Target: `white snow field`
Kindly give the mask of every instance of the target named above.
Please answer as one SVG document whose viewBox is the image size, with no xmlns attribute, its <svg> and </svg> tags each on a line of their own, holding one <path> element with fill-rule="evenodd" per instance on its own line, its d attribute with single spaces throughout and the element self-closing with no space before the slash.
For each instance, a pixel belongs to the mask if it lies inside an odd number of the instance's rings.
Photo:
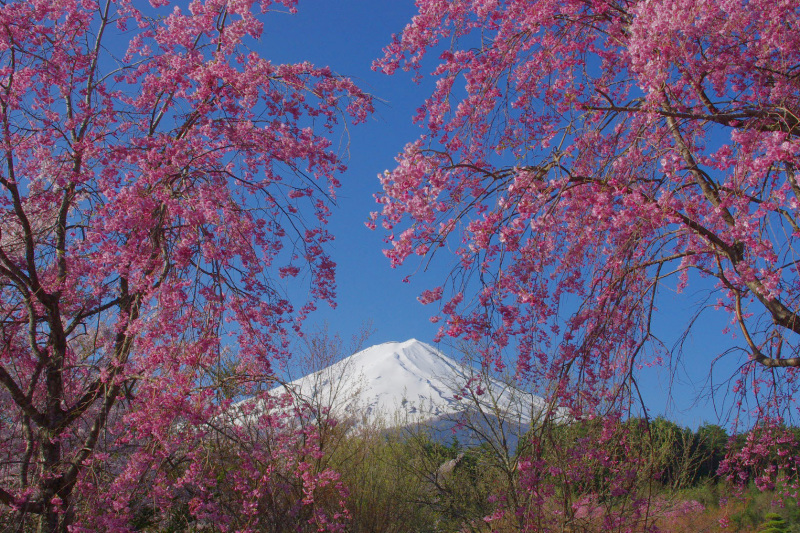
<svg viewBox="0 0 800 533">
<path fill-rule="evenodd" d="M 272 390 L 272 394 L 290 393 L 301 402 L 308 402 L 314 409 L 330 408 L 332 416 L 357 423 L 380 423 L 387 427 L 407 426 L 413 424 L 431 424 L 441 431 L 452 427 L 467 414 L 474 425 L 478 419 L 482 424 L 491 419 L 522 429 L 541 416 L 546 406 L 542 398 L 522 391 L 495 379 L 481 377 L 475 369 L 463 366 L 431 346 L 415 339 L 402 342 L 389 342 L 370 347 L 317 372 L 308 375 Z"/>
</svg>

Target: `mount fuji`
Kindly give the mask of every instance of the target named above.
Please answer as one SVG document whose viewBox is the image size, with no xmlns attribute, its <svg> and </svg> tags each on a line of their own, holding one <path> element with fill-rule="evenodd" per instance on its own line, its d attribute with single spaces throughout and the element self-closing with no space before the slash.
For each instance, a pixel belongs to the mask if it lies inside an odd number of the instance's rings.
<svg viewBox="0 0 800 533">
<path fill-rule="evenodd" d="M 426 343 L 411 339 L 404 342 L 389 342 L 373 346 L 350 356 L 328 367 L 281 386 L 272 390 L 274 394 L 290 393 L 297 399 L 315 408 L 329 408 L 333 417 L 350 419 L 357 423 L 381 423 L 387 427 L 407 426 L 413 424 L 433 424 L 439 426 L 449 421 L 454 423 L 463 413 L 475 412 L 487 414 L 519 427 L 527 427 L 547 409 L 543 399 L 495 379 L 482 375 L 473 368 L 460 364 Z"/>
</svg>

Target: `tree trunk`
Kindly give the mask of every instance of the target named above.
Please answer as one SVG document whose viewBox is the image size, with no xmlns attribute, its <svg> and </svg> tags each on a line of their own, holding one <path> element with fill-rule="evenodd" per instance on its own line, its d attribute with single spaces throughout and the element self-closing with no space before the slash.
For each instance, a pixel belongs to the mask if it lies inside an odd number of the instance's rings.
<svg viewBox="0 0 800 533">
<path fill-rule="evenodd" d="M 42 441 L 42 456 L 43 470 L 46 474 L 41 481 L 42 485 L 42 509 L 38 529 L 38 533 L 67 533 L 68 517 L 66 510 L 68 499 L 67 489 L 63 483 L 63 477 L 60 471 L 62 455 L 61 443 L 57 440 L 53 441 L 45 437 Z"/>
</svg>

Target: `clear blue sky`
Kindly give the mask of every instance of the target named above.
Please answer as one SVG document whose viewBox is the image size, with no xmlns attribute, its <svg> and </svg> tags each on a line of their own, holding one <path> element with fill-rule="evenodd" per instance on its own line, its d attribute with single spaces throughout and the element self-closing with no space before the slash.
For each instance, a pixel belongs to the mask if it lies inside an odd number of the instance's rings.
<svg viewBox="0 0 800 533">
<path fill-rule="evenodd" d="M 446 255 L 438 256 L 427 272 L 417 272 L 408 284 L 402 281 L 414 268 L 392 270 L 383 254 L 383 232 L 369 230 L 364 226 L 370 211 L 378 210 L 373 195 L 381 189 L 376 176 L 384 170 L 394 168 L 395 156 L 405 144 L 416 139 L 422 131 L 411 119 L 417 108 L 431 91 L 429 86 L 414 84 L 409 74 L 399 72 L 391 77 L 373 72 L 370 67 L 394 33 L 400 32 L 416 12 L 412 0 L 300 0 L 297 15 L 274 13 L 267 17 L 264 38 L 257 48 L 260 53 L 274 62 L 310 61 L 318 66 L 328 66 L 338 73 L 351 77 L 364 89 L 376 97 L 376 113 L 366 124 L 349 129 L 349 139 L 341 139 L 347 146 L 349 171 L 342 177 L 342 186 L 329 229 L 337 236 L 332 255 L 338 266 L 338 308 L 332 310 L 323 305 L 310 321 L 310 325 L 328 323 L 330 331 L 340 333 L 345 339 L 358 332 L 364 322 L 371 319 L 375 331 L 370 340 L 370 344 L 414 338 L 431 343 L 437 327 L 427 319 L 436 309 L 423 307 L 416 299 L 422 290 L 441 283 L 452 264 Z M 725 316 L 711 314 L 710 321 L 702 331 L 711 331 L 713 335 L 695 334 L 688 339 L 684 359 L 673 374 L 651 371 L 645 374 L 640 384 L 653 416 L 666 413 L 669 418 L 693 427 L 705 421 L 716 421 L 714 406 L 702 399 L 696 404 L 698 389 L 707 384 L 710 363 L 729 341 L 719 333 L 724 326 Z M 690 287 L 688 295 L 670 302 L 668 295 L 661 300 L 663 333 L 669 345 L 673 342 L 694 310 L 691 303 L 703 295 L 690 293 L 697 287 Z M 717 381 L 732 376 L 733 366 L 720 364 L 714 376 Z"/>
<path fill-rule="evenodd" d="M 346 338 L 357 331 L 366 320 L 372 320 L 375 331 L 369 342 L 402 341 L 412 337 L 430 343 L 437 329 L 427 319 L 433 310 L 423 307 L 415 298 L 426 286 L 424 278 L 432 285 L 438 280 L 433 276 L 414 276 L 409 284 L 401 281 L 412 269 L 392 270 L 383 253 L 382 231 L 369 231 L 365 225 L 370 212 L 379 209 L 373 195 L 381 189 L 376 175 L 385 170 L 394 168 L 396 155 L 406 143 L 418 138 L 422 130 L 412 123 L 411 117 L 424 98 L 425 90 L 412 82 L 410 75 L 401 74 L 390 77 L 371 71 L 371 62 L 380 56 L 382 47 L 390 42 L 391 35 L 400 31 L 416 12 L 412 1 L 322 0 L 301 0 L 296 15 L 274 13 L 267 17 L 264 36 L 258 52 L 275 62 L 309 61 L 318 66 L 328 66 L 337 73 L 351 77 L 365 90 L 376 97 L 376 112 L 367 123 L 349 129 L 349 138 L 337 139 L 347 157 L 348 172 L 341 178 L 342 186 L 338 194 L 338 208 L 334 210 L 329 229 L 337 236 L 331 255 L 337 264 L 338 305 L 336 310 L 330 310 L 323 304 L 310 321 L 318 323 L 328 321 L 331 330 Z"/>
</svg>

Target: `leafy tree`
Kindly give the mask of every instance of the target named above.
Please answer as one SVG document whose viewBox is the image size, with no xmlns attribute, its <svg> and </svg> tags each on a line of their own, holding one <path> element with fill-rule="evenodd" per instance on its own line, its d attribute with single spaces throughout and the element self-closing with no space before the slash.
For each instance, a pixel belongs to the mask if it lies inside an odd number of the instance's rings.
<svg viewBox="0 0 800 533">
<path fill-rule="evenodd" d="M 701 461 L 698 467 L 697 475 L 700 477 L 711 477 L 715 475 L 725 455 L 728 445 L 729 438 L 726 430 L 718 425 L 706 423 L 699 427 L 695 435 L 695 439 L 698 451 Z"/>
<path fill-rule="evenodd" d="M 260 15 L 278 5 L 294 10 L 296 2 L 193 0 L 185 9 L 154 0 L 149 8 L 129 0 L 33 1 L 1 3 L 0 14 L 0 356 L 0 513 L 23 529 L 37 515 L 40 531 L 57 532 L 93 519 L 91 528 L 124 529 L 134 522 L 136 499 L 167 506 L 176 502 L 196 519 L 215 520 L 226 510 L 214 504 L 205 440 L 234 395 L 255 393 L 272 374 L 272 364 L 286 355 L 286 337 L 319 302 L 334 298 L 333 264 L 324 248 L 331 238 L 324 226 L 342 165 L 325 136 L 342 117 L 360 122 L 370 110 L 370 98 L 348 80 L 308 63 L 276 65 L 246 47 L 263 31 Z M 311 446 L 308 433 L 292 435 L 238 465 L 237 491 L 265 480 L 253 463 L 281 455 L 281 446 Z M 282 286 L 303 271 L 310 273 L 310 300 L 290 303 Z M 303 503 L 312 503 L 316 488 L 333 481 L 326 473 L 302 468 Z M 331 518 L 315 507 L 308 527 L 329 527 Z M 215 392 L 222 381 L 229 387 L 219 396 Z"/>
</svg>

